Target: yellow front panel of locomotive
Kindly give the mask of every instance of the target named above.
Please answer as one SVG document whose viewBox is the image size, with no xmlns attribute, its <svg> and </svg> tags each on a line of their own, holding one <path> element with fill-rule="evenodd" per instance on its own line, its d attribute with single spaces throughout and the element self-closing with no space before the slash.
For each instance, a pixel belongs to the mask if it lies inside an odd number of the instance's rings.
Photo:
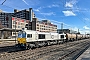
<svg viewBox="0 0 90 60">
<path fill-rule="evenodd" d="M 18 42 L 18 43 L 22 44 L 26 44 L 26 38 L 17 38 Z"/>
</svg>

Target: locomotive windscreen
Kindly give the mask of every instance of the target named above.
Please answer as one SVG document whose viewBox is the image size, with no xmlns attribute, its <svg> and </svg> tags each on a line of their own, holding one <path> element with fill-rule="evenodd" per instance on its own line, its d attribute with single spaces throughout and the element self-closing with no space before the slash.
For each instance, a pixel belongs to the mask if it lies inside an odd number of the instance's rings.
<svg viewBox="0 0 90 60">
<path fill-rule="evenodd" d="M 26 32 L 24 31 L 20 31 L 18 34 L 18 38 L 26 38 Z"/>
</svg>

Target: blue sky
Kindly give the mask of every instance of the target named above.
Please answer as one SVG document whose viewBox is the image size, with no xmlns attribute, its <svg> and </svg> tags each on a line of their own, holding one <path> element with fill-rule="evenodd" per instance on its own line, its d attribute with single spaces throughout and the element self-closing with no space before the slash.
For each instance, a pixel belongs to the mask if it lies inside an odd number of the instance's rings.
<svg viewBox="0 0 90 60">
<path fill-rule="evenodd" d="M 90 33 L 90 16 L 89 18 L 90 14 L 90 1 L 88 0 L 83 1 L 85 0 L 6 0 L 4 4 L 2 5 L 0 5 L 0 8 L 2 10 L 5 12 L 13 12 L 14 9 L 18 9 L 19 10 L 33 8 L 33 10 L 36 16 L 39 20 L 46 19 L 50 20 L 52 23 L 57 25 L 60 30 L 61 25 L 59 24 L 63 23 L 65 25 L 62 27 L 67 28 L 77 31 L 79 28 L 81 33 L 86 33 L 84 32 L 89 33 Z M 4 1 L 5 0 L 0 0 L 0 4 Z"/>
</svg>

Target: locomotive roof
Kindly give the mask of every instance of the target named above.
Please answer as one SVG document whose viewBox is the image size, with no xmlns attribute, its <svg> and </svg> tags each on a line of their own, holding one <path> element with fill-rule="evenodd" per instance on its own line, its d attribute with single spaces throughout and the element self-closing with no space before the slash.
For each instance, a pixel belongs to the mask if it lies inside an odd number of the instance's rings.
<svg viewBox="0 0 90 60">
<path fill-rule="evenodd" d="M 50 34 L 55 35 L 59 33 L 51 32 L 42 32 L 30 30 L 23 30 L 27 33 L 36 34 L 36 33 L 41 34 Z"/>
</svg>

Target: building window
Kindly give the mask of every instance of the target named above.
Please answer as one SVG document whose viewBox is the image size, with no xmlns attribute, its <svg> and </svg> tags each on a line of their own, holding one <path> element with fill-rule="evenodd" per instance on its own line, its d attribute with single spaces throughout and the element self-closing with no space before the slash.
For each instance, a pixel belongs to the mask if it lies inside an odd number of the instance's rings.
<svg viewBox="0 0 90 60">
<path fill-rule="evenodd" d="M 43 31 L 43 28 L 42 29 Z"/>
<path fill-rule="evenodd" d="M 39 31 L 38 29 L 37 31 Z"/>
<path fill-rule="evenodd" d="M 20 28 L 20 26 L 17 27 Z"/>
<path fill-rule="evenodd" d="M 39 27 L 36 28 L 39 29 Z"/>
<path fill-rule="evenodd" d="M 13 24 L 15 24 L 15 21 L 13 21 Z"/>
<path fill-rule="evenodd" d="M 44 29 L 45 31 L 45 28 Z"/>
<path fill-rule="evenodd" d="M 15 33 L 12 34 L 15 35 Z"/>
<path fill-rule="evenodd" d="M 20 22 L 18 22 L 18 25 L 20 25 Z"/>
<path fill-rule="evenodd" d="M 15 28 L 15 25 L 13 25 L 13 28 Z"/>
<path fill-rule="evenodd" d="M 28 24 L 25 25 L 28 26 Z"/>
<path fill-rule="evenodd" d="M 22 22 L 21 25 L 24 25 Z"/>
</svg>

